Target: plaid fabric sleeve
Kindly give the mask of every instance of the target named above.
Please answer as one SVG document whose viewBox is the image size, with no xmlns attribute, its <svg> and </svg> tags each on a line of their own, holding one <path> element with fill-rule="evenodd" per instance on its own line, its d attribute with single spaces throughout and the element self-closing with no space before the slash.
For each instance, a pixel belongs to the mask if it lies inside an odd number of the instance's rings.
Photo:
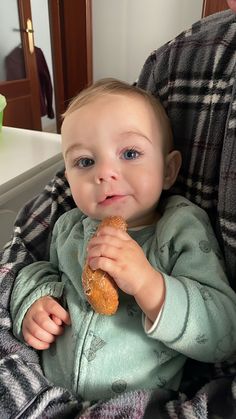
<svg viewBox="0 0 236 419">
<path fill-rule="evenodd" d="M 181 171 L 176 184 L 172 189 L 173 193 L 181 194 L 207 211 L 223 251 L 225 255 L 229 279 L 233 288 L 236 289 L 235 277 L 236 269 L 236 243 L 235 239 L 236 229 L 236 198 L 235 177 L 236 173 L 235 152 L 235 123 L 236 109 L 235 102 L 236 40 L 236 15 L 229 10 L 212 16 L 196 23 L 190 30 L 183 33 L 175 39 L 151 54 L 144 65 L 137 83 L 139 87 L 149 90 L 161 100 L 168 113 L 173 129 L 175 145 L 181 151 L 183 160 Z"/>
</svg>

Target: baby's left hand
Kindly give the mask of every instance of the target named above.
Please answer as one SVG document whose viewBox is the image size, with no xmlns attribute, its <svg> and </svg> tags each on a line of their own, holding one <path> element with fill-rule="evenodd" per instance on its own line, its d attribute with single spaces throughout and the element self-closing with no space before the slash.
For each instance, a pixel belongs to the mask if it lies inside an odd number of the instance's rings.
<svg viewBox="0 0 236 419">
<path fill-rule="evenodd" d="M 92 270 L 101 269 L 110 274 L 120 289 L 126 293 L 134 296 L 138 295 L 144 284 L 149 277 L 153 270 L 144 253 L 140 246 L 130 237 L 128 233 L 108 226 L 102 228 L 90 241 L 88 245 L 88 262 Z"/>
</svg>

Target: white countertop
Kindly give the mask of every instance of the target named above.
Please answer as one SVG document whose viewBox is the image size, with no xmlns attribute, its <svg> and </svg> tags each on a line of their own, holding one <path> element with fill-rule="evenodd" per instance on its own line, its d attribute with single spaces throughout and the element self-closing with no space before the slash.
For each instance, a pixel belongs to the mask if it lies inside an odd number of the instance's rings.
<svg viewBox="0 0 236 419">
<path fill-rule="evenodd" d="M 0 195 L 15 187 L 44 169 L 57 162 L 62 161 L 61 146 L 61 136 L 58 134 L 8 127 L 3 127 L 0 136 Z"/>
</svg>

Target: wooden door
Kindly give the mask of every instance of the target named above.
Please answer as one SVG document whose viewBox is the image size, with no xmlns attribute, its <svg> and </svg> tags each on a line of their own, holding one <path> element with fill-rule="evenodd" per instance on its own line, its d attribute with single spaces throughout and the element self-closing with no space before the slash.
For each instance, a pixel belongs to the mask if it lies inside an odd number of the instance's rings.
<svg viewBox="0 0 236 419">
<path fill-rule="evenodd" d="M 204 0 L 203 2 L 203 6 L 202 17 L 204 17 L 221 11 L 225 10 L 229 8 L 226 0 Z"/>
<path fill-rule="evenodd" d="M 61 120 L 61 115 L 65 110 L 70 100 L 80 91 L 92 82 L 92 34 L 91 11 L 91 0 L 48 0 L 49 12 L 49 16 L 51 36 L 51 40 L 55 101 L 57 124 L 57 131 L 60 132 Z"/>
<path fill-rule="evenodd" d="M 3 125 L 36 130 L 41 130 L 40 100 L 39 91 L 39 85 L 33 39 L 33 32 L 31 15 L 30 0 L 1 0 L 0 5 L 1 48 L 0 63 L 0 93 L 7 97 L 7 105 L 4 111 L 4 116 Z"/>
</svg>

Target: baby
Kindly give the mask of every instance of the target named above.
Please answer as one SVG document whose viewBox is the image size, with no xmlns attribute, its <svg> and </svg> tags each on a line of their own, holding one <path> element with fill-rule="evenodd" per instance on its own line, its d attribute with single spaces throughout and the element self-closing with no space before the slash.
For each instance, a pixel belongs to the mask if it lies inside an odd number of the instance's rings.
<svg viewBox="0 0 236 419">
<path fill-rule="evenodd" d="M 108 398 L 126 390 L 163 387 L 177 389 L 181 380 L 182 370 L 187 357 L 206 362 L 215 362 L 225 359 L 235 350 L 236 322 L 236 297 L 227 282 L 222 256 L 206 213 L 201 209 L 181 196 L 168 196 L 166 192 L 175 183 L 181 164 L 181 155 L 173 146 L 172 132 L 168 118 L 161 104 L 150 94 L 136 87 L 114 79 L 108 79 L 99 81 L 79 94 L 70 104 L 64 116 L 62 127 L 62 146 L 67 178 L 77 207 L 61 216 L 54 227 L 51 244 L 49 261 L 37 262 L 26 267 L 19 274 L 12 292 L 11 305 L 14 332 L 17 337 L 41 352 L 42 366 L 45 374 L 52 382 L 65 387 L 87 400 L 94 400 Z M 87 301 L 82 288 L 81 275 L 86 257 L 92 270 L 101 269 L 111 274 L 119 289 L 120 306 L 114 316 L 97 315 Z M 113 215 L 123 216 L 128 225 L 128 231 L 119 231 L 109 226 L 101 229 L 98 234 L 94 235 L 100 220 Z"/>
</svg>

